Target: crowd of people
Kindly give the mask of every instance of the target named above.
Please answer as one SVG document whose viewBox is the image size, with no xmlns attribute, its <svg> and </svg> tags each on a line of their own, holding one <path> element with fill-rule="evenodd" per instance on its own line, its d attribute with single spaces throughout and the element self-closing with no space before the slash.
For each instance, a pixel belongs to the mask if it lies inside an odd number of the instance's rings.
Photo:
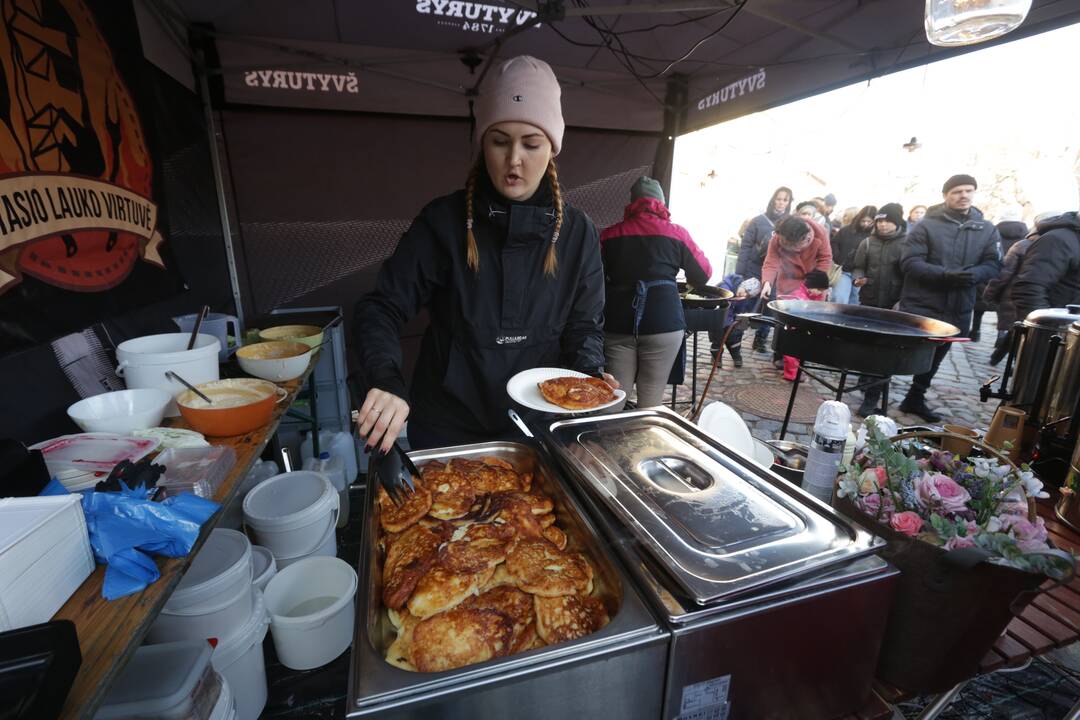
<svg viewBox="0 0 1080 720">
<path fill-rule="evenodd" d="M 743 222 L 736 271 L 716 284 L 735 293 L 727 320 L 770 299 L 800 299 L 898 310 L 947 322 L 959 328 L 963 337 L 978 341 L 983 312 L 992 307 L 998 314 L 998 332 L 991 360 L 996 364 L 1007 352 L 1011 325 L 1034 309 L 1080 302 L 1080 224 L 1075 213 L 1038 215 L 1033 229 L 1012 215 L 992 224 L 974 204 L 979 185 L 974 177 L 960 173 L 947 179 L 942 188 L 942 203 L 929 207 L 918 205 L 906 212 L 898 202 L 850 208 L 834 221 L 836 198 L 829 195 L 796 203 L 791 189 L 783 185 L 772 193 L 764 212 Z M 601 232 L 601 249 L 606 283 L 604 340 L 606 368 L 627 391 L 636 386 L 638 407 L 659 405 L 667 379 L 681 348 L 686 325 L 675 279 L 683 272 L 689 287 L 707 284 L 713 268 L 686 229 L 672 222 L 659 181 L 644 176 L 633 185 L 623 221 Z M 898 409 L 937 423 L 942 417 L 926 403 L 926 393 L 952 345 L 944 342 L 936 349 L 930 369 L 915 376 Z M 742 327 L 710 330 L 714 358 L 722 341 L 736 369 L 743 367 Z M 866 416 L 878 410 L 887 378 L 860 377 L 864 397 L 857 413 Z M 774 354 L 773 363 L 787 381 L 798 381 L 799 359 Z M 765 353 L 770 327 L 764 323 L 754 330 L 751 351 Z"/>
</svg>

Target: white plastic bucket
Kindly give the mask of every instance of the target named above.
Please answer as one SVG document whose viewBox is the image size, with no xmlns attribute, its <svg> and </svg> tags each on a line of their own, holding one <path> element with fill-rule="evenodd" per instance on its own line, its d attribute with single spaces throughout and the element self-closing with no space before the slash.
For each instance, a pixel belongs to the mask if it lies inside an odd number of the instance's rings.
<svg viewBox="0 0 1080 720">
<path fill-rule="evenodd" d="M 252 546 L 253 570 L 253 586 L 260 591 L 264 590 L 267 584 L 277 571 L 277 565 L 274 556 L 268 549 L 257 545 Z"/>
<path fill-rule="evenodd" d="M 124 378 L 127 388 L 155 388 L 165 390 L 174 398 L 186 389 L 183 385 L 166 377 L 165 372 L 171 370 L 193 385 L 213 381 L 219 379 L 218 355 L 221 343 L 213 336 L 200 333 L 192 350 L 185 349 L 190 338 L 190 333 L 169 333 L 136 338 L 120 343 L 116 352 L 118 363 L 116 374 Z M 173 417 L 180 414 L 173 400 L 166 409 L 166 416 Z"/>
<path fill-rule="evenodd" d="M 339 500 L 337 492 L 329 480 L 320 473 L 308 471 L 296 471 L 275 476 L 262 482 L 250 491 L 243 501 L 244 523 L 253 530 L 258 543 L 271 551 L 280 565 L 283 559 L 295 559 L 309 555 L 322 548 L 327 541 L 328 530 L 333 544 L 332 554 L 336 554 L 336 539 L 333 533 L 339 510 Z"/>
<path fill-rule="evenodd" d="M 219 528 L 213 530 L 148 633 L 149 641 L 155 643 L 183 640 L 225 638 L 250 619 L 253 607 L 252 560 L 251 545 L 244 533 Z"/>
<path fill-rule="evenodd" d="M 278 572 L 266 587 L 265 602 L 270 618 L 275 649 L 282 664 L 293 670 L 307 670 L 325 665 L 349 648 L 353 638 L 355 593 L 358 585 L 356 571 L 342 559 L 324 557 L 307 557 Z"/>
<path fill-rule="evenodd" d="M 262 643 L 270 626 L 262 591 L 255 590 L 254 609 L 247 622 L 240 626 L 234 634 L 218 644 L 213 653 L 211 660 L 214 668 L 228 683 L 234 696 L 237 716 L 240 720 L 257 720 L 266 703 L 268 692 Z"/>
<path fill-rule="evenodd" d="M 337 557 L 336 532 L 336 526 L 332 523 L 327 529 L 322 540 L 317 548 L 309 552 L 293 557 L 285 557 L 275 558 L 278 571 L 294 563 L 307 557 Z"/>
</svg>

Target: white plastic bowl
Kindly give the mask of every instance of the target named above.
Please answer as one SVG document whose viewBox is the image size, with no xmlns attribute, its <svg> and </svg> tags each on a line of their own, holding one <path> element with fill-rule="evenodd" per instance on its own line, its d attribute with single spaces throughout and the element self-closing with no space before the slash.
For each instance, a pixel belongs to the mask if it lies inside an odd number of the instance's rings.
<svg viewBox="0 0 1080 720">
<path fill-rule="evenodd" d="M 141 388 L 106 393 L 81 400 L 70 406 L 67 411 L 70 418 L 85 432 L 105 432 L 123 434 L 138 430 L 159 426 L 172 397 L 163 390 L 155 388 Z"/>
<path fill-rule="evenodd" d="M 300 342 L 283 340 L 257 343 L 240 348 L 236 354 L 239 364 L 244 371 L 258 378 L 275 382 L 285 382 L 301 376 L 308 367 L 313 349 L 309 346 Z"/>
</svg>

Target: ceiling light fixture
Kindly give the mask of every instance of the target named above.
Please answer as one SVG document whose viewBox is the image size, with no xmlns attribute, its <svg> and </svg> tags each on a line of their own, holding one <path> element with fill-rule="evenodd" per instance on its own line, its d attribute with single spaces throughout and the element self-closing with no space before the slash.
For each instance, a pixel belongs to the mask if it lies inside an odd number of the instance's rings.
<svg viewBox="0 0 1080 720">
<path fill-rule="evenodd" d="M 1026 19 L 1033 0 L 926 0 L 925 13 L 925 30 L 929 42 L 934 45 L 948 47 L 969 45 L 997 38 L 1014 30 Z"/>
</svg>

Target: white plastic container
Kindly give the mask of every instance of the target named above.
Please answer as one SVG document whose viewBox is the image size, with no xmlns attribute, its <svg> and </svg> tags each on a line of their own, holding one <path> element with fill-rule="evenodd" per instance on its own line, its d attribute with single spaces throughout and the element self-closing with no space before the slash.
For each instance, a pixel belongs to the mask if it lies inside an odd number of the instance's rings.
<svg viewBox="0 0 1080 720">
<path fill-rule="evenodd" d="M 0 499 L 0 631 L 15 629 L 49 621 L 92 572 L 95 565 L 79 495 Z"/>
<path fill-rule="evenodd" d="M 296 556 L 275 558 L 277 569 L 280 570 L 298 561 L 308 557 L 337 557 L 336 532 L 336 525 L 329 525 L 326 530 L 323 537 L 314 550 Z"/>
<path fill-rule="evenodd" d="M 253 573 L 253 586 L 260 591 L 264 590 L 270 579 L 276 574 L 277 568 L 276 562 L 272 553 L 266 548 L 253 544 L 252 549 Z"/>
<path fill-rule="evenodd" d="M 213 666 L 227 682 L 235 699 L 237 717 L 241 720 L 257 720 L 266 703 L 268 692 L 262 643 L 270 626 L 262 591 L 255 590 L 254 595 L 254 609 L 247 622 L 238 628 L 234 634 L 219 643 L 213 652 L 212 659 Z"/>
<path fill-rule="evenodd" d="M 323 451 L 318 458 L 308 458 L 303 465 L 303 469 L 323 473 L 331 482 L 339 494 L 339 512 L 337 524 L 338 528 L 344 527 L 348 522 L 350 505 L 349 496 L 349 485 L 346 479 L 346 470 L 344 462 L 340 456 L 331 456 L 329 452 Z"/>
<path fill-rule="evenodd" d="M 219 379 L 218 355 L 221 343 L 213 335 L 198 334 L 193 350 L 186 350 L 190 333 L 169 333 L 135 338 L 121 343 L 116 350 L 118 364 L 116 374 L 123 377 L 128 388 L 158 388 L 167 392 L 174 398 L 187 389 L 183 385 L 166 377 L 165 372 L 171 370 L 194 386 Z M 174 417 L 180 414 L 174 399 L 165 410 L 166 416 Z"/>
<path fill-rule="evenodd" d="M 336 558 L 310 557 L 282 570 L 270 581 L 265 594 L 266 607 L 270 617 L 274 645 L 281 664 L 295 670 L 305 670 L 319 667 L 333 660 L 350 647 L 353 636 L 357 574 L 347 562 Z"/>
<path fill-rule="evenodd" d="M 325 430 L 319 432 L 320 452 L 329 452 L 332 457 L 339 457 L 343 460 L 347 487 L 356 480 L 358 472 L 358 449 L 354 436 L 347 432 L 336 432 Z M 300 450 L 302 463 L 314 457 L 310 432 L 303 436 Z"/>
<path fill-rule="evenodd" d="M 134 656 L 111 686 L 103 704 L 95 716 L 96 720 L 141 720 L 147 718 L 175 720 L 212 716 L 226 688 L 214 692 L 220 681 L 210 666 L 211 646 L 202 640 L 141 646 L 136 650 Z"/>
<path fill-rule="evenodd" d="M 261 483 L 248 493 L 243 502 L 244 523 L 254 531 L 257 542 L 272 552 L 280 567 L 286 563 L 325 549 L 329 534 L 330 550 L 327 554 L 336 554 L 336 539 L 334 531 L 338 515 L 338 493 L 328 479 L 320 473 L 309 471 L 296 471 L 275 476 Z"/>
<path fill-rule="evenodd" d="M 250 619 L 253 610 L 252 559 L 251 543 L 242 532 L 218 528 L 213 530 L 148 633 L 148 640 L 155 643 L 189 639 L 226 638 Z"/>
</svg>

